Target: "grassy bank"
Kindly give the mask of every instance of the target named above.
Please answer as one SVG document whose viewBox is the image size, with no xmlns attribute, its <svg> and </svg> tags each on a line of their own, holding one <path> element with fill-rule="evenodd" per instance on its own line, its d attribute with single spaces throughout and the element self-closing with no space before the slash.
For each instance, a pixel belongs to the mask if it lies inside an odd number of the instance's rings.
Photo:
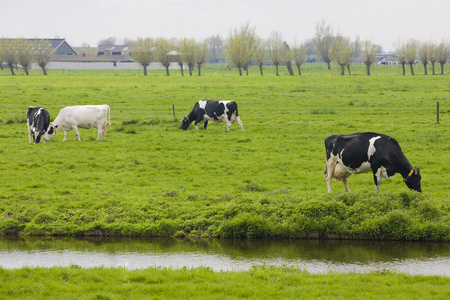
<svg viewBox="0 0 450 300">
<path fill-rule="evenodd" d="M 433 276 L 414 276 L 392 273 L 388 271 L 375 272 L 367 274 L 348 274 L 332 273 L 321 275 L 314 275 L 296 268 L 257 266 L 245 272 L 214 272 L 207 268 L 177 269 L 153 268 L 138 270 L 100 268 L 80 269 L 75 265 L 68 268 L 57 267 L 49 268 L 25 268 L 12 270 L 0 269 L 0 291 L 3 299 L 133 299 L 238 299 L 242 298 L 255 299 L 333 299 L 338 298 L 357 299 L 447 299 L 450 295 L 450 281 L 449 277 Z"/>
<path fill-rule="evenodd" d="M 121 193 L 92 194 L 88 199 L 77 195 L 58 195 L 53 199 L 48 199 L 48 195 L 22 195 L 30 198 L 20 201 L 0 201 L 0 209 L 3 213 L 0 229 L 3 234 L 25 235 L 104 236 L 154 236 L 244 238 L 328 238 L 416 240 L 450 240 L 450 228 L 449 221 L 450 209 L 447 202 L 440 202 L 414 192 L 388 193 L 339 193 L 329 196 L 302 197 L 284 189 L 276 192 L 252 192 L 253 186 L 249 186 L 247 191 L 248 195 L 224 195 L 215 197 L 206 195 L 189 195 L 185 198 L 180 196 L 176 191 L 146 197 L 142 200 L 127 200 L 128 190 Z"/>
<path fill-rule="evenodd" d="M 54 73 L 47 76 L 9 76 L 2 70 L 0 97 L 0 155 L 0 229 L 2 234 L 82 235 L 87 234 L 194 236 L 199 235 L 230 237 L 314 237 L 389 238 L 413 240 L 449 238 L 449 182 L 450 136 L 448 96 L 450 86 L 447 76 L 398 76 L 397 68 L 375 68 L 372 76 L 364 76 L 356 69 L 353 76 L 338 76 L 320 66 L 312 66 L 300 76 L 258 76 L 240 77 L 223 68 L 204 69 L 206 75 L 201 77 L 159 76 L 157 71 L 146 77 L 133 73 L 71 71 L 67 74 Z M 398 174 L 381 185 L 377 195 L 371 174 L 354 175 L 348 180 L 352 193 L 344 194 L 342 183 L 333 181 L 333 194 L 327 195 L 323 172 L 325 165 L 324 139 L 331 134 L 372 131 L 389 135 L 396 139 L 413 166 L 421 168 L 423 196 L 410 193 Z M 96 130 L 79 130 L 83 142 L 78 142 L 73 132 L 69 133 L 68 141 L 62 142 L 63 134 L 59 133 L 47 144 L 29 145 L 25 114 L 29 106 L 42 105 L 49 111 L 53 121 L 61 108 L 71 104 L 110 104 L 112 121 L 104 142 L 95 142 Z M 224 124 L 210 124 L 207 130 L 178 130 L 182 119 L 200 99 L 230 99 L 236 101 L 246 131 L 242 133 L 235 123 L 228 133 Z M 440 102 L 440 124 L 436 124 L 436 102 Z"/>
</svg>

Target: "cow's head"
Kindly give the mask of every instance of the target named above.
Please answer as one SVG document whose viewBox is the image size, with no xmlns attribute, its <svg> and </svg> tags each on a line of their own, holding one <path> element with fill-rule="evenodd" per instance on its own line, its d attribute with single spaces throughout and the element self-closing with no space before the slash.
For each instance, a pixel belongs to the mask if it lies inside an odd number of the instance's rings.
<svg viewBox="0 0 450 300">
<path fill-rule="evenodd" d="M 191 122 L 190 122 L 188 117 L 184 117 L 182 121 L 182 123 L 180 129 L 187 130 L 187 129 L 190 125 Z"/>
<path fill-rule="evenodd" d="M 404 178 L 404 181 L 409 188 L 418 192 L 422 192 L 421 187 L 421 178 L 420 169 L 418 168 L 413 168 L 410 172 L 406 178 Z"/>
<path fill-rule="evenodd" d="M 56 131 L 58 127 L 58 125 L 56 125 L 50 124 L 50 125 L 44 135 L 44 142 L 45 142 L 51 139 L 56 133 Z"/>
<path fill-rule="evenodd" d="M 43 135 L 43 132 L 39 131 L 40 130 L 33 129 L 34 133 L 33 132 L 34 136 L 34 144 L 35 144 L 39 143 L 41 139 L 41 135 Z M 44 133 L 45 135 L 45 132 Z"/>
</svg>

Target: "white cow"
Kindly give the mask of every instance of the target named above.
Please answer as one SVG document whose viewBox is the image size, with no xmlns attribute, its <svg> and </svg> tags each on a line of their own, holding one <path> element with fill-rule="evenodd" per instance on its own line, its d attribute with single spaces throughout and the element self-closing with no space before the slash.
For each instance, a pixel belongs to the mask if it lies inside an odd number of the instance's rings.
<svg viewBox="0 0 450 300">
<path fill-rule="evenodd" d="M 106 134 L 106 126 L 108 122 L 108 114 L 109 116 L 109 126 L 111 126 L 110 117 L 110 107 L 107 105 L 85 105 L 83 106 L 69 106 L 61 109 L 58 115 L 49 128 L 46 134 L 46 140 L 51 139 L 55 134 L 57 130 L 65 130 L 63 141 L 66 141 L 68 132 L 73 129 L 78 138 L 79 141 L 81 141 L 78 128 L 88 129 L 93 128 L 98 128 L 98 134 L 97 141 L 102 136 L 103 141 Z"/>
</svg>

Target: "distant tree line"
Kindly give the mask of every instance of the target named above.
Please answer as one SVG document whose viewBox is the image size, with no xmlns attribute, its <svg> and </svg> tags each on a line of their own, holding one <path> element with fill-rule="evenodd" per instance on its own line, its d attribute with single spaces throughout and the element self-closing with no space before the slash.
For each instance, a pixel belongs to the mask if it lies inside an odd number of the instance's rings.
<svg viewBox="0 0 450 300">
<path fill-rule="evenodd" d="M 275 66 L 277 77 L 279 73 L 279 67 L 283 65 L 287 68 L 289 75 L 294 76 L 293 68 L 297 69 L 298 75 L 301 75 L 301 66 L 305 63 L 321 61 L 327 64 L 329 70 L 332 63 L 338 66 L 342 76 L 346 72 L 351 76 L 351 65 L 356 62 L 366 64 L 366 74 L 370 76 L 370 67 L 377 62 L 377 55 L 382 51 L 382 47 L 369 40 L 361 41 L 358 37 L 352 39 L 334 31 L 332 27 L 324 21 L 316 23 L 315 34 L 313 38 L 302 43 L 295 43 L 289 46 L 282 38 L 281 32 L 273 32 L 269 38 L 265 40 L 257 36 L 255 28 L 247 22 L 238 28 L 231 29 L 227 39 L 223 39 L 219 35 L 213 36 L 199 43 L 192 39 L 173 40 L 169 41 L 162 39 L 154 40 L 149 38 L 133 41 L 132 53 L 133 59 L 142 65 L 146 75 L 146 66 L 152 61 L 160 61 L 165 67 L 169 76 L 168 61 L 178 61 L 183 75 L 183 64 L 188 65 L 190 76 L 195 65 L 199 67 L 198 75 L 201 75 L 200 66 L 206 63 L 227 63 L 229 68 L 237 68 L 240 76 L 244 74 L 248 75 L 250 66 L 258 66 L 261 77 L 264 73 L 263 67 L 270 64 Z M 441 74 L 444 74 L 444 66 L 450 58 L 450 44 L 444 41 L 439 43 L 410 40 L 406 42 L 399 42 L 394 54 L 395 59 L 403 68 L 403 75 L 405 75 L 405 64 L 409 64 L 413 76 L 413 65 L 421 62 L 427 75 L 427 66 L 431 64 L 433 76 L 435 73 L 435 64 L 439 63 L 441 67 Z M 167 54 L 169 49 L 175 49 L 168 58 Z M 148 58 L 141 63 L 141 56 Z M 142 46 L 147 43 L 146 47 Z"/>
<path fill-rule="evenodd" d="M 366 67 L 366 73 L 370 76 L 370 67 L 377 62 L 377 56 L 382 50 L 381 46 L 375 44 L 370 40 L 361 41 L 358 37 L 352 39 L 334 31 L 332 27 L 323 20 L 316 24 L 314 37 L 302 43 L 294 43 L 290 45 L 283 40 L 281 33 L 274 31 L 268 39 L 263 39 L 256 34 L 256 29 L 247 22 L 238 28 L 230 29 L 229 36 L 225 39 L 218 35 L 213 36 L 202 41 L 198 41 L 192 38 L 175 39 L 157 38 L 150 38 L 124 39 L 122 44 L 130 46 L 130 53 L 134 61 L 142 66 L 144 75 L 147 75 L 147 68 L 153 62 L 159 62 L 165 67 L 166 75 L 170 75 L 169 68 L 172 63 L 178 63 L 182 76 L 186 65 L 191 77 L 196 65 L 198 69 L 198 75 L 201 76 L 201 67 L 207 63 L 226 63 L 229 68 L 237 68 L 240 76 L 244 73 L 248 75 L 250 66 L 257 66 L 262 77 L 264 73 L 263 68 L 268 64 L 274 65 L 278 77 L 280 66 L 286 66 L 289 75 L 293 76 L 295 67 L 301 76 L 301 66 L 305 63 L 323 61 L 330 70 L 332 64 L 338 66 L 341 75 L 351 74 L 351 66 L 355 63 L 364 63 Z M 405 65 L 408 64 L 412 75 L 414 75 L 414 65 L 421 61 L 426 76 L 428 64 L 432 66 L 432 75 L 436 74 L 435 66 L 438 62 L 442 68 L 440 74 L 444 74 L 444 66 L 450 58 L 450 44 L 444 40 L 440 43 L 432 42 L 420 42 L 415 40 L 399 41 L 393 54 L 397 63 L 401 65 L 405 76 Z M 45 40 L 37 40 L 32 43 L 24 39 L 0 39 L 0 65 L 5 61 L 14 76 L 14 66 L 21 66 L 27 74 L 32 62 L 37 62 L 46 75 L 45 67 L 51 59 L 52 49 Z M 114 36 L 98 41 L 99 45 L 116 45 L 118 40 Z"/>
<path fill-rule="evenodd" d="M 18 68 L 19 65 L 24 70 L 26 75 L 29 75 L 28 71 L 31 67 L 32 63 L 36 62 L 43 71 L 43 74 L 47 76 L 46 67 L 50 60 L 54 49 L 50 46 L 50 42 L 47 40 L 35 40 L 31 41 L 27 39 L 8 39 L 2 38 L 0 41 L 0 64 L 2 69 L 5 62 L 10 70 L 12 75 L 15 75 L 14 68 Z"/>
</svg>

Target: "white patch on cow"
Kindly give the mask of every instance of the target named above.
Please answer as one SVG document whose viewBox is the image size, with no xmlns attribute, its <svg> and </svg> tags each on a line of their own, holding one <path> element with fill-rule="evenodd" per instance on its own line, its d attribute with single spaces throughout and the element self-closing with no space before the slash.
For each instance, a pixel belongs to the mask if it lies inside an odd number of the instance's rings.
<svg viewBox="0 0 450 300">
<path fill-rule="evenodd" d="M 369 140 L 369 145 L 367 154 L 369 161 L 372 155 L 376 152 L 376 148 L 374 146 L 375 141 L 380 138 L 382 137 L 378 136 L 376 137 L 374 137 Z"/>
<path fill-rule="evenodd" d="M 201 109 L 205 109 L 207 102 L 206 100 L 200 100 L 202 101 L 198 101 L 199 106 Z"/>
<path fill-rule="evenodd" d="M 382 167 L 378 168 L 377 172 L 375 174 L 377 178 L 377 181 L 378 179 L 381 183 L 381 179 L 388 179 L 392 177 L 393 176 L 388 176 L 387 172 L 385 168 L 386 167 L 380 166 Z"/>
</svg>

